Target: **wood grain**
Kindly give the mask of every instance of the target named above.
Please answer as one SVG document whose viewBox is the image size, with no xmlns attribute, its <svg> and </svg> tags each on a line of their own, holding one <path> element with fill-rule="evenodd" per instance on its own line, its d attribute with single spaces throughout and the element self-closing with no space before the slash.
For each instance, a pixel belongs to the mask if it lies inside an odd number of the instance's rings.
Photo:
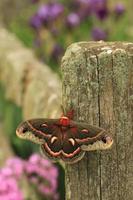
<svg viewBox="0 0 133 200">
<path fill-rule="evenodd" d="M 65 166 L 66 182 L 66 200 L 114 200 L 124 200 L 126 199 L 131 200 L 133 196 L 133 170 L 132 172 L 133 164 L 133 87 L 133 43 L 112 42 L 110 43 L 100 42 L 81 42 L 70 45 L 67 50 L 62 60 L 62 66 L 63 84 L 62 88 L 63 92 L 62 97 L 63 105 L 67 111 L 73 106 L 75 110 L 75 120 L 84 121 L 94 125 L 97 125 L 106 129 L 112 134 L 114 140 L 114 144 L 110 150 L 96 152 L 86 153 L 86 156 L 79 162 L 77 164 Z"/>
</svg>

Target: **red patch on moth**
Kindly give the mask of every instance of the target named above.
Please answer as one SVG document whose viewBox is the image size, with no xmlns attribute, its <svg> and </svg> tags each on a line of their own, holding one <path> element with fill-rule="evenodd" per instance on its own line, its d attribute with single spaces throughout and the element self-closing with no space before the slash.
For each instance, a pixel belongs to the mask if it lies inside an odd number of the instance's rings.
<svg viewBox="0 0 133 200">
<path fill-rule="evenodd" d="M 90 132 L 86 129 L 81 130 L 82 133 L 86 133 Z"/>
<path fill-rule="evenodd" d="M 59 124 L 62 126 L 69 126 L 70 124 L 70 119 L 68 117 L 64 116 L 62 116 L 59 121 Z"/>
</svg>

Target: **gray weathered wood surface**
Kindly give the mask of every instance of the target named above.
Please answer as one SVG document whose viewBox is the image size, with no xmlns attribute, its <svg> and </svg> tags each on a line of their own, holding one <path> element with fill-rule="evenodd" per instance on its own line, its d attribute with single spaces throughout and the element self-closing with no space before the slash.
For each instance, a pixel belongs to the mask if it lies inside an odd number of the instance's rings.
<svg viewBox="0 0 133 200">
<path fill-rule="evenodd" d="M 100 152 L 86 153 L 86 156 L 79 162 L 77 164 L 65 166 L 66 178 L 66 200 L 133 200 L 133 43 L 125 43 L 117 42 L 113 43 L 97 42 L 80 42 L 72 45 L 68 48 L 62 60 L 63 86 L 63 106 L 68 110 L 73 105 L 75 109 L 75 120 L 84 121 L 94 125 L 97 125 L 106 129 L 112 134 L 114 141 L 112 149 Z"/>
</svg>

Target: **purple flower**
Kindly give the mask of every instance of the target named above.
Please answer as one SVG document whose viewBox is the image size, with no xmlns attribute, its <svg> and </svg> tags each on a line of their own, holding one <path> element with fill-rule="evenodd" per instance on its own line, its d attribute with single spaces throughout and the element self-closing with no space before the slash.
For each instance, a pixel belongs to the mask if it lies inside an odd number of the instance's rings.
<svg viewBox="0 0 133 200">
<path fill-rule="evenodd" d="M 91 14 L 90 4 L 90 0 L 75 0 L 74 2 L 74 6 L 73 6 L 80 17 L 80 20 L 83 20 Z"/>
<path fill-rule="evenodd" d="M 64 9 L 63 5 L 59 3 L 47 3 L 49 4 L 44 4 L 39 7 L 41 8 L 39 8 L 37 13 L 39 17 L 43 20 L 44 23 L 47 23 L 51 21 L 52 20 L 54 20 L 58 17 L 63 13 Z"/>
<path fill-rule="evenodd" d="M 95 12 L 98 18 L 101 20 L 105 19 L 108 15 L 108 11 L 107 7 L 102 7 L 104 8 L 99 9 Z"/>
<path fill-rule="evenodd" d="M 45 19 L 46 21 L 49 16 L 49 13 L 50 9 L 48 4 L 44 4 L 40 6 L 37 12 L 37 14 L 40 18 L 41 19 L 45 21 Z"/>
<path fill-rule="evenodd" d="M 62 48 L 59 44 L 55 44 L 55 46 L 54 46 L 52 51 L 51 54 L 52 59 L 56 61 L 59 61 L 60 58 L 64 52 L 63 46 Z"/>
<path fill-rule="evenodd" d="M 90 3 L 92 12 L 96 14 L 97 17 L 101 20 L 105 19 L 107 17 L 108 13 L 109 13 L 107 4 L 107 0 L 91 0 Z"/>
<path fill-rule="evenodd" d="M 51 3 L 50 10 L 51 14 L 53 17 L 53 19 L 58 17 L 59 15 L 63 13 L 64 9 L 63 5 L 58 3 L 53 3 L 52 5 Z"/>
<path fill-rule="evenodd" d="M 121 15 L 125 12 L 125 8 L 123 4 L 121 3 L 117 3 L 115 6 L 114 11 L 118 17 L 119 16 Z"/>
<path fill-rule="evenodd" d="M 41 28 L 42 24 L 42 20 L 41 19 L 38 15 L 39 14 L 36 14 L 32 16 L 30 20 L 30 22 L 29 22 L 31 27 L 37 30 Z"/>
<path fill-rule="evenodd" d="M 68 28 L 73 28 L 79 25 L 80 23 L 80 18 L 78 14 L 76 13 L 71 13 L 67 16 L 66 20 L 66 24 Z"/>
<path fill-rule="evenodd" d="M 105 31 L 98 27 L 96 27 L 92 29 L 92 37 L 95 41 L 102 40 L 106 40 L 107 38 L 107 33 Z"/>
</svg>

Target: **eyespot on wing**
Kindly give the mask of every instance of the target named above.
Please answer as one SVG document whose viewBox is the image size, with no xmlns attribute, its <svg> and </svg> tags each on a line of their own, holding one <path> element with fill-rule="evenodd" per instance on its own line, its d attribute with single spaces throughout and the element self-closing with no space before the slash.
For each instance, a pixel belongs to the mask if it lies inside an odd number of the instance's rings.
<svg viewBox="0 0 133 200">
<path fill-rule="evenodd" d="M 26 132 L 30 131 L 29 128 L 29 127 L 26 121 L 24 122 L 23 122 L 20 124 L 19 125 L 16 130 L 16 133 L 18 137 L 19 137 L 23 136 Z"/>
</svg>

